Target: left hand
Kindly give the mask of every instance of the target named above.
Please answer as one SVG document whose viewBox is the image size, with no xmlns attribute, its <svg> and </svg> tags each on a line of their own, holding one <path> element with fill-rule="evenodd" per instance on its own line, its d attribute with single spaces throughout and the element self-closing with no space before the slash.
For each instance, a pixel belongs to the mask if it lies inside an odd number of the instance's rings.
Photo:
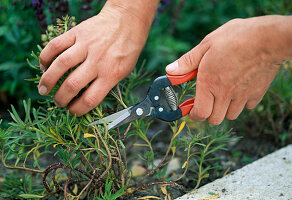
<svg viewBox="0 0 292 200">
<path fill-rule="evenodd" d="M 140 18 L 125 9 L 113 4 L 109 1 L 99 14 L 81 23 L 65 33 L 49 42 L 40 54 L 40 63 L 42 68 L 48 68 L 42 76 L 39 85 L 39 94 L 46 95 L 51 91 L 58 81 L 69 69 L 79 65 L 64 81 L 55 95 L 54 99 L 56 104 L 60 107 L 68 107 L 70 113 L 79 116 L 86 113 L 97 106 L 115 85 L 132 71 L 138 59 L 140 53 L 146 41 L 151 24 L 144 23 Z M 72 102 L 72 99 L 84 88 L 89 84 L 91 85 L 83 92 L 82 96 Z M 153 17 L 149 14 L 149 18 Z"/>
</svg>

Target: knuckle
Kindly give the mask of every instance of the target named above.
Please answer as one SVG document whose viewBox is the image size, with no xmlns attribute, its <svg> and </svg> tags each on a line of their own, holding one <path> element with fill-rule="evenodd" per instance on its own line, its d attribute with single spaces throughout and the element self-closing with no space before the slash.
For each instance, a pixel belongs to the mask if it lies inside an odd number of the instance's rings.
<svg viewBox="0 0 292 200">
<path fill-rule="evenodd" d="M 227 114 L 226 117 L 226 119 L 231 120 L 235 120 L 238 116 L 234 114 Z"/>
<path fill-rule="evenodd" d="M 67 54 L 63 54 L 61 55 L 57 58 L 57 62 L 64 66 L 68 65 L 69 61 L 70 63 L 71 57 Z"/>
<path fill-rule="evenodd" d="M 223 120 L 216 117 L 212 117 L 208 119 L 208 122 L 213 125 L 217 125 L 221 124 L 221 123 Z"/>
<path fill-rule="evenodd" d="M 110 71 L 105 72 L 104 77 L 108 78 L 107 79 L 106 81 L 110 80 L 112 82 L 116 84 L 118 82 L 124 78 L 129 74 L 122 66 L 118 66 L 116 67 Z"/>
<path fill-rule="evenodd" d="M 68 106 L 64 104 L 61 102 L 61 100 L 60 102 L 56 96 L 54 98 L 54 103 L 57 107 L 62 108 Z"/>
<path fill-rule="evenodd" d="M 58 38 L 55 38 L 48 43 L 47 46 L 51 49 L 57 50 L 57 51 L 61 49 L 62 45 L 62 41 L 57 37 Z"/>
<path fill-rule="evenodd" d="M 202 122 L 206 120 L 206 118 L 201 118 L 197 116 L 190 114 L 189 115 L 190 119 L 194 120 L 192 121 Z"/>
<path fill-rule="evenodd" d="M 75 93 L 79 92 L 80 88 L 80 81 L 74 78 L 72 78 L 68 79 L 68 80 L 64 82 L 64 85 L 69 92 Z"/>
<path fill-rule="evenodd" d="M 202 121 L 206 120 L 209 116 L 210 114 L 207 112 L 203 110 L 195 109 L 193 109 L 193 110 L 190 114 L 191 119 L 194 119 L 196 121 Z"/>
<path fill-rule="evenodd" d="M 120 68 L 121 67 L 116 67 L 113 71 L 109 73 L 112 78 L 115 79 L 120 79 L 122 75 L 123 72 L 122 71 Z"/>
<path fill-rule="evenodd" d="M 247 109 L 252 110 L 253 109 L 261 102 L 262 98 L 258 98 L 260 99 L 252 100 L 248 101 L 245 106 Z"/>
<path fill-rule="evenodd" d="M 235 89 L 232 96 L 234 100 L 235 99 L 239 100 L 243 103 L 248 101 L 249 95 L 250 94 L 246 91 L 241 92 L 243 91 L 237 91 Z"/>
<path fill-rule="evenodd" d="M 187 53 L 181 57 L 181 61 L 184 63 L 188 66 L 195 66 L 192 58 L 191 51 Z"/>
<path fill-rule="evenodd" d="M 210 32 L 209 34 L 204 37 L 204 38 L 200 43 L 201 45 L 209 43 L 212 39 L 212 35 Z"/>
<path fill-rule="evenodd" d="M 235 18 L 227 22 L 227 24 L 236 24 L 242 21 L 244 19 L 240 18 Z"/>
<path fill-rule="evenodd" d="M 248 103 L 248 105 L 247 103 L 245 107 L 249 110 L 255 109 L 254 108 L 258 105 L 256 104 Z"/>
<path fill-rule="evenodd" d="M 98 105 L 98 101 L 97 97 L 90 95 L 88 95 L 84 97 L 83 101 L 86 106 L 90 108 L 93 108 Z"/>
<path fill-rule="evenodd" d="M 51 86 L 51 87 L 56 84 L 54 82 L 53 80 L 54 80 L 51 76 L 50 74 L 46 73 L 44 73 L 41 78 L 41 83 L 42 85 Z"/>
<path fill-rule="evenodd" d="M 42 64 L 47 64 L 46 57 L 46 56 L 44 52 L 43 50 L 40 54 L 39 59 L 39 63 Z"/>
</svg>

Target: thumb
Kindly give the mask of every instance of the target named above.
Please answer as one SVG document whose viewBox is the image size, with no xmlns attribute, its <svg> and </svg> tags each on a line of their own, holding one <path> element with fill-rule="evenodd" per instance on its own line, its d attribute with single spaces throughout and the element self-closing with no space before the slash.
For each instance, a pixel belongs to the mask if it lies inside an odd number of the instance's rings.
<svg viewBox="0 0 292 200">
<path fill-rule="evenodd" d="M 181 75 L 186 74 L 197 69 L 200 63 L 202 58 L 207 51 L 208 50 L 207 45 L 201 45 L 199 44 L 191 50 L 182 56 L 177 60 L 170 64 L 166 67 L 166 71 L 168 74 L 175 75 Z"/>
</svg>

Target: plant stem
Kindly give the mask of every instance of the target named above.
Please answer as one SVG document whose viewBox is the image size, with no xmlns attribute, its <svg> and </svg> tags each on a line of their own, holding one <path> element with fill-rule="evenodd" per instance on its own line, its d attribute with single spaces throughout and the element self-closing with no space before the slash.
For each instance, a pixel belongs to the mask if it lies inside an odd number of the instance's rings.
<svg viewBox="0 0 292 200">
<path fill-rule="evenodd" d="M 4 154 L 5 150 L 5 142 L 3 142 L 3 146 L 2 151 L 1 159 L 4 166 L 5 167 L 9 169 L 16 169 L 25 171 L 29 171 L 35 173 L 45 173 L 41 170 L 31 169 L 30 168 L 22 167 L 15 167 L 9 166 L 6 164 L 5 157 L 5 152 Z"/>
</svg>

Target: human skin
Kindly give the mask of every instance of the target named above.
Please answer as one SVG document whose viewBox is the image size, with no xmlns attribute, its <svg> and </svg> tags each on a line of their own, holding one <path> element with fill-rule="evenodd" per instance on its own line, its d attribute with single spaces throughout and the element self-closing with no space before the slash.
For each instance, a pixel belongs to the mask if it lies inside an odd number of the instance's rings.
<svg viewBox="0 0 292 200">
<path fill-rule="evenodd" d="M 265 16 L 246 19 L 235 19 L 228 22 L 217 29 L 208 35 L 195 47 L 176 61 L 166 67 L 167 73 L 175 75 L 185 74 L 194 70 L 198 69 L 196 84 L 196 94 L 194 106 L 189 115 L 194 121 L 202 121 L 206 120 L 213 125 L 217 125 L 221 123 L 225 117 L 230 120 L 236 119 L 245 107 L 248 109 L 253 109 L 261 101 L 263 97 L 277 73 L 283 61 L 292 59 L 292 16 Z"/>
<path fill-rule="evenodd" d="M 144 0 L 108 0 L 101 12 L 97 15 L 81 23 L 67 32 L 49 42 L 40 54 L 40 68 L 44 71 L 39 84 L 39 93 L 42 95 L 48 95 L 60 78 L 70 69 L 80 64 L 65 80 L 55 95 L 54 99 L 57 106 L 62 107 L 67 107 L 71 114 L 82 115 L 94 108 L 102 101 L 107 94 L 119 81 L 128 76 L 135 66 L 139 56 L 147 39 L 148 35 L 159 1 L 160 0 L 152 0 L 146 3 Z M 72 99 L 89 84 L 89 86 L 78 99 L 72 101 Z"/>
</svg>

